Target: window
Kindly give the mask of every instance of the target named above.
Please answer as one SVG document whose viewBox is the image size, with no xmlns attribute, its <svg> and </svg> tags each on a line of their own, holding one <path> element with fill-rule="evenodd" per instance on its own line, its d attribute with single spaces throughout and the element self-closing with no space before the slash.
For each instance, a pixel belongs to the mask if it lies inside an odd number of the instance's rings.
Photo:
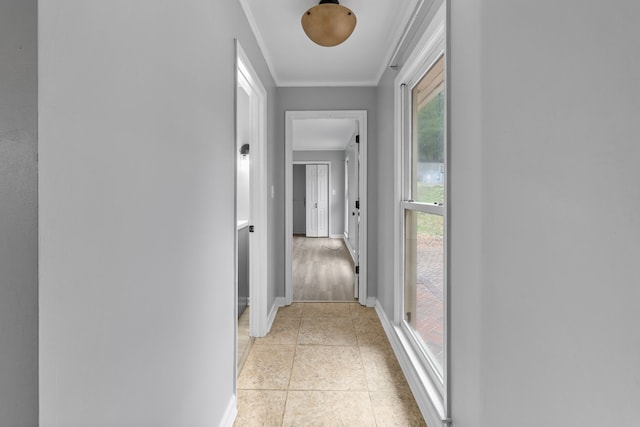
<svg viewBox="0 0 640 427">
<path fill-rule="evenodd" d="M 405 139 L 405 176 L 403 204 L 404 226 L 404 320 L 441 384 L 444 376 L 444 330 L 445 230 L 446 193 L 445 188 L 445 140 L 444 63 L 444 55 L 440 57 L 410 90 L 411 103 L 410 126 L 410 136 Z"/>
<path fill-rule="evenodd" d="M 398 201 L 396 215 L 398 226 L 396 233 L 396 323 L 407 358 L 424 387 L 433 422 L 448 420 L 448 367 L 447 256 L 448 224 L 448 173 L 446 65 L 445 40 L 445 8 L 441 7 L 396 78 L 396 196 Z"/>
</svg>

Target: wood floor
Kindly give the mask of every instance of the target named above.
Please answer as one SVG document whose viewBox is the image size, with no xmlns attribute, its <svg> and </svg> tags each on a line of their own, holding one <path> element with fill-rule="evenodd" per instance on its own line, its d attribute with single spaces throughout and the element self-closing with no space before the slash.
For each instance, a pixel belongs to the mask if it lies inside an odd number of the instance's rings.
<svg viewBox="0 0 640 427">
<path fill-rule="evenodd" d="M 300 302 L 327 301 L 354 301 L 354 267 L 352 259 L 346 246 L 342 239 L 321 238 L 309 238 L 302 236 L 293 236 L 292 257 L 293 299 Z"/>
</svg>

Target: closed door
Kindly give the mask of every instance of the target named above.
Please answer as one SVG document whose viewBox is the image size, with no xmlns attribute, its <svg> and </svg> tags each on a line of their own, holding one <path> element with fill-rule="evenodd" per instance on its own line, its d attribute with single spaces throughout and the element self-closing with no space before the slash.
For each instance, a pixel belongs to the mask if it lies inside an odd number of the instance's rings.
<svg viewBox="0 0 640 427">
<path fill-rule="evenodd" d="M 306 166 L 306 237 L 329 237 L 328 226 L 329 218 L 328 195 L 328 165 L 321 165 L 311 164 Z"/>
<path fill-rule="evenodd" d="M 345 175 L 346 181 L 346 198 L 347 212 L 346 233 L 354 261 L 355 266 L 359 266 L 359 223 L 360 219 L 359 198 L 359 145 L 354 138 L 347 147 L 347 158 Z M 359 278 L 358 269 L 356 268 L 354 277 L 354 298 L 359 298 Z"/>
</svg>

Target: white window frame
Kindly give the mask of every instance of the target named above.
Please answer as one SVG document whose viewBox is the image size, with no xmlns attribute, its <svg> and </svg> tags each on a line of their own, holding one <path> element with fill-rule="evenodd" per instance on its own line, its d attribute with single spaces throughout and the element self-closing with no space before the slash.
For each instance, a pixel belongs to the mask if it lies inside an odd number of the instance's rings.
<svg viewBox="0 0 640 427">
<path fill-rule="evenodd" d="M 423 346 L 419 344 L 419 339 L 403 315 L 406 311 L 404 306 L 405 298 L 404 289 L 405 285 L 405 264 L 404 260 L 406 225 L 405 220 L 407 211 L 442 216 L 444 221 L 444 275 L 443 279 L 445 296 L 447 285 L 447 240 L 448 236 L 447 229 L 448 224 L 447 217 L 447 204 L 441 205 L 410 200 L 408 195 L 412 186 L 413 173 L 407 165 L 415 163 L 409 157 L 413 147 L 414 139 L 412 134 L 413 128 L 411 120 L 413 113 L 413 104 L 410 96 L 415 86 L 421 81 L 424 76 L 444 54 L 444 50 L 436 49 L 427 55 L 426 67 L 418 67 L 415 73 L 412 73 L 406 83 L 401 84 L 403 132 L 402 141 L 402 192 L 400 202 L 400 220 L 402 224 L 402 250 L 403 266 L 401 270 L 402 278 L 402 305 L 401 318 L 399 325 L 407 336 L 411 337 L 410 342 L 413 346 L 416 353 L 427 370 L 440 394 L 444 396 L 444 365 L 442 375 L 438 370 L 431 359 L 427 354 Z M 447 165 L 447 145 L 445 134 L 444 160 Z M 447 173 L 445 173 L 445 189 L 447 182 Z M 445 321 L 445 331 L 448 329 Z M 446 165 L 444 170 L 448 172 Z M 444 195 L 448 196 L 446 190 Z M 411 117 L 407 117 L 408 112 Z M 448 202 L 447 197 L 444 202 Z"/>
<path fill-rule="evenodd" d="M 400 70 L 394 82 L 395 124 L 395 199 L 394 220 L 397 227 L 395 231 L 394 289 L 395 295 L 394 322 L 402 336 L 401 341 L 405 351 L 419 375 L 424 392 L 430 400 L 428 409 L 437 413 L 437 419 L 448 420 L 449 368 L 449 344 L 448 273 L 449 198 L 448 193 L 449 172 L 448 107 L 448 66 L 446 28 L 446 11 L 449 3 L 445 1 L 433 18 L 424 34 Z M 444 313 L 445 331 L 444 340 L 445 352 L 443 375 L 439 374 L 427 357 L 423 349 L 418 343 L 414 332 L 406 324 L 404 316 L 405 222 L 405 209 L 443 216 L 445 225 L 444 259 Z M 410 171 L 405 170 L 407 147 L 411 147 L 411 90 L 443 54 L 445 55 L 445 168 L 445 192 L 447 196 L 445 206 L 434 205 L 409 201 L 405 198 L 407 182 L 410 178 Z"/>
</svg>

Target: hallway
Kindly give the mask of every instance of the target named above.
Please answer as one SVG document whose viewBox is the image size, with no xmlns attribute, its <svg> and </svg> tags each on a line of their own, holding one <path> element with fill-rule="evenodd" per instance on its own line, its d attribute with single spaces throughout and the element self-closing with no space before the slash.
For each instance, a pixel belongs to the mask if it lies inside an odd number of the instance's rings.
<svg viewBox="0 0 640 427">
<path fill-rule="evenodd" d="M 238 415 L 234 426 L 339 426 L 426 426 L 374 309 L 363 307 L 356 303 L 295 303 L 279 310 L 270 333 L 265 338 L 257 338 L 238 380 Z"/>
<path fill-rule="evenodd" d="M 300 236 L 293 236 L 292 259 L 292 274 L 294 286 L 293 297 L 296 302 L 343 301 L 354 302 L 354 269 L 353 260 L 343 240 L 332 238 L 311 238 Z"/>
</svg>

